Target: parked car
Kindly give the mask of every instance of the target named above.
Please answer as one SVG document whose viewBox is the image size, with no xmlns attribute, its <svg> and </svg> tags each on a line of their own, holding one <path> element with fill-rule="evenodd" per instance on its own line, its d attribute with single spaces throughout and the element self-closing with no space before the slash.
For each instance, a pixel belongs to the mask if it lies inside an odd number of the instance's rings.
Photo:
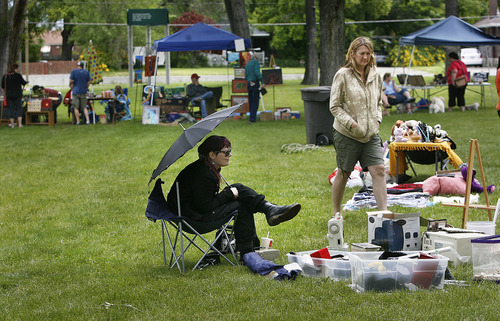
<svg viewBox="0 0 500 321">
<path fill-rule="evenodd" d="M 471 65 L 475 65 L 482 66 L 483 61 L 482 60 L 482 55 L 480 51 L 476 48 L 462 48 L 460 54 L 460 60 L 468 66 Z"/>
<path fill-rule="evenodd" d="M 384 66 L 386 65 L 385 61 L 387 57 L 387 54 L 383 52 L 375 52 L 375 56 L 377 65 L 380 66 Z"/>
</svg>

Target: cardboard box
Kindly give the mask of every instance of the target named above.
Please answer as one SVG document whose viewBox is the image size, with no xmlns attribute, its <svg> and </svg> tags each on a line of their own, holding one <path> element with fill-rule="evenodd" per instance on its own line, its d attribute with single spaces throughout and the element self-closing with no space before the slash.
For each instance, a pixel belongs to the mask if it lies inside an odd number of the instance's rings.
<svg viewBox="0 0 500 321">
<path fill-rule="evenodd" d="M 29 101 L 27 107 L 27 111 L 41 111 L 42 101 L 41 99 L 33 99 Z"/>
<path fill-rule="evenodd" d="M 423 233 L 422 240 L 422 250 L 431 250 L 446 247 L 450 247 L 457 251 L 460 256 L 469 257 L 469 262 L 462 262 L 456 255 L 451 252 L 445 252 L 441 254 L 447 257 L 456 265 L 464 263 L 471 263 L 470 257 L 472 256 L 472 249 L 471 240 L 485 236 L 484 234 L 478 233 L 465 233 L 461 232 L 457 233 L 449 233 L 445 231 L 439 231 L 435 232 L 427 231 Z"/>
<path fill-rule="evenodd" d="M 374 244 L 379 245 L 393 251 L 404 251 L 421 250 L 420 225 L 420 212 L 404 214 L 394 213 L 387 211 L 376 211 L 372 212 L 367 212 L 368 218 L 368 242 Z"/>
<path fill-rule="evenodd" d="M 269 111 L 264 111 L 260 113 L 260 120 L 263 121 L 269 121 L 274 120 L 274 116 L 273 112 Z"/>
<path fill-rule="evenodd" d="M 351 272 L 352 288 L 359 292 L 370 290 L 381 292 L 402 289 L 412 289 L 417 288 L 424 289 L 435 288 L 442 289 L 445 273 L 448 263 L 448 258 L 438 254 L 435 259 L 424 254 L 422 259 L 403 257 L 391 260 L 379 260 L 380 253 L 374 252 L 352 252 L 348 254 L 351 267 Z M 414 255 L 418 256 L 419 252 L 407 252 L 408 255 Z"/>
</svg>

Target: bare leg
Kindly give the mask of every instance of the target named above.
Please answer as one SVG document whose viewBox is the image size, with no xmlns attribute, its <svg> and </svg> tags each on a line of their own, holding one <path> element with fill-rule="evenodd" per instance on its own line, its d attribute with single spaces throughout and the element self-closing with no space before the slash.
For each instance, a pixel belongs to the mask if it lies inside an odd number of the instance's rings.
<svg viewBox="0 0 500 321">
<path fill-rule="evenodd" d="M 89 113 L 87 108 L 84 108 L 84 113 L 87 125 L 89 122 Z"/>
<path fill-rule="evenodd" d="M 10 118 L 9 120 L 11 125 L 11 128 L 14 128 L 15 126 L 14 118 Z"/>
<path fill-rule="evenodd" d="M 387 192 L 385 176 L 385 168 L 383 164 L 375 165 L 367 167 L 372 177 L 373 183 L 373 191 L 375 199 L 377 203 L 377 207 L 379 211 L 387 210 Z"/>
<path fill-rule="evenodd" d="M 340 169 L 338 169 L 337 174 L 334 179 L 332 186 L 332 197 L 334 213 L 338 213 L 337 212 L 341 213 L 341 207 L 344 194 L 345 187 L 349 176 L 349 174 L 345 173 Z"/>
<path fill-rule="evenodd" d="M 23 127 L 22 122 L 22 116 L 21 116 L 17 118 L 18 121 L 18 125 L 21 129 Z"/>
<path fill-rule="evenodd" d="M 80 116 L 78 108 L 73 108 L 75 120 L 77 125 L 78 124 L 80 123 Z"/>
</svg>

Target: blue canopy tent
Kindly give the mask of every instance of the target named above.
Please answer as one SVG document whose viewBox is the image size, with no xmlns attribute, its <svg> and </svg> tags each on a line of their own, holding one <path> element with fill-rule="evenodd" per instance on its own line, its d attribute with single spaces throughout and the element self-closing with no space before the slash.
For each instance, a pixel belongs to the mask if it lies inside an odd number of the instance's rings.
<svg viewBox="0 0 500 321">
<path fill-rule="evenodd" d="M 411 68 L 415 46 L 420 45 L 449 46 L 467 46 L 490 45 L 500 45 L 500 38 L 487 34 L 466 22 L 454 16 L 450 16 L 445 19 L 427 27 L 403 37 L 400 40 L 400 47 L 404 45 L 413 45 L 408 69 Z"/>
<path fill-rule="evenodd" d="M 235 50 L 235 40 L 244 38 L 242 38 L 224 30 L 205 24 L 201 22 L 159 40 L 154 41 L 153 48 L 157 51 L 184 51 L 207 50 Z M 251 48 L 251 44 L 249 39 L 244 39 L 245 49 L 246 48 Z"/>
<path fill-rule="evenodd" d="M 244 43 L 244 49 L 251 49 L 251 40 L 240 37 L 229 32 L 213 26 L 205 24 L 200 22 L 166 37 L 153 41 L 153 49 L 157 52 L 186 51 L 217 50 L 237 50 L 235 43 L 239 41 Z M 157 63 L 155 64 L 154 79 L 154 84 L 152 90 L 154 91 L 156 85 Z M 170 69 L 170 64 L 166 68 Z M 151 105 L 153 100 L 151 99 Z"/>
</svg>

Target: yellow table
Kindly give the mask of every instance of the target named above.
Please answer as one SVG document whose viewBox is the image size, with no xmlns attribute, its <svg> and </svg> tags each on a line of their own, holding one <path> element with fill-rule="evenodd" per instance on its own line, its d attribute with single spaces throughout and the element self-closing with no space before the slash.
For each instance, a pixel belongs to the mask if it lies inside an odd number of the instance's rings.
<svg viewBox="0 0 500 321">
<path fill-rule="evenodd" d="M 407 151 L 423 150 L 430 151 L 444 151 L 447 153 L 449 161 L 456 169 L 463 163 L 459 156 L 452 150 L 450 142 L 444 141 L 437 143 L 409 142 L 392 142 L 389 146 L 390 168 L 390 172 L 391 176 L 397 177 L 396 172 L 398 175 L 404 173 L 408 169 L 408 165 L 406 160 L 405 153 Z M 437 165 L 437 159 L 435 163 Z"/>
</svg>

